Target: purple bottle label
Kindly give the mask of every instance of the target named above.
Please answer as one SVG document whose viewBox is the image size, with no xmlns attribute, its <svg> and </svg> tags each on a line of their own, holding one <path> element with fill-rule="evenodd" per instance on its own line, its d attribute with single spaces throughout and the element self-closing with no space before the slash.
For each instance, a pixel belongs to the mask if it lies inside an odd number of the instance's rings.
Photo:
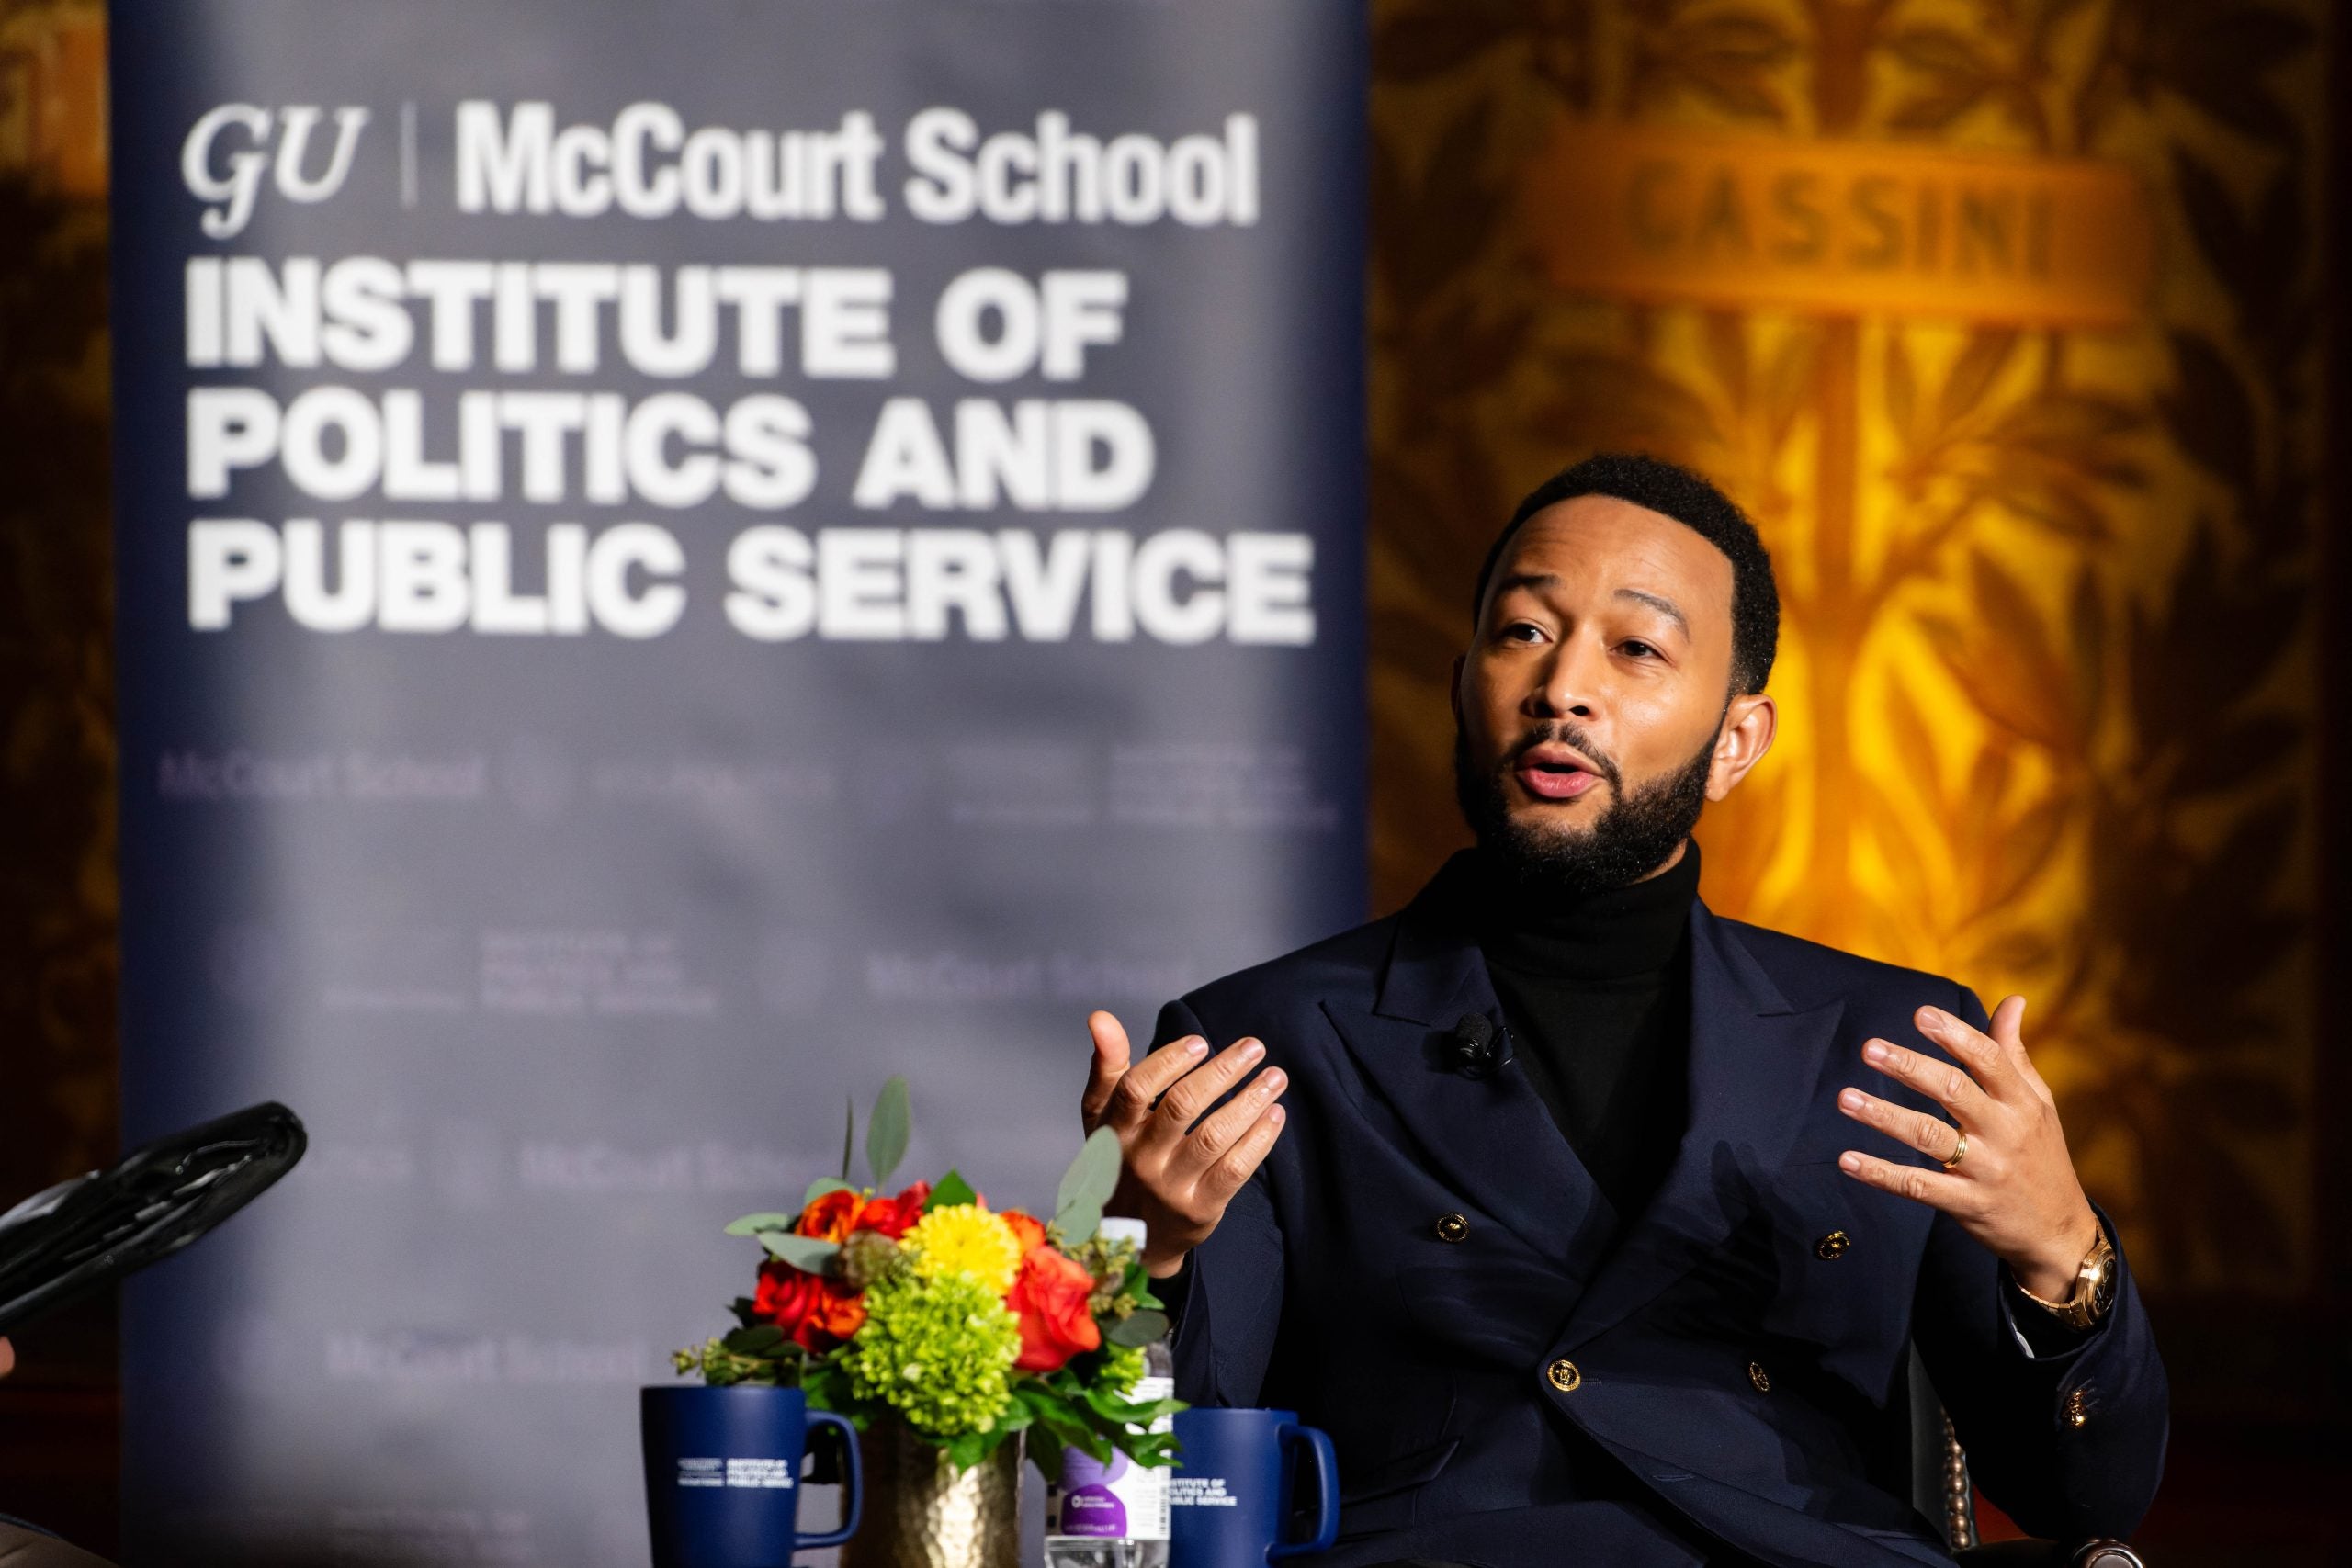
<svg viewBox="0 0 2352 1568">
<path fill-rule="evenodd" d="M 1071 1537 L 1122 1538 L 1126 1535 L 1126 1510 L 1121 1499 L 1106 1485 L 1093 1484 L 1064 1492 L 1061 1498 L 1058 1534 Z"/>
</svg>

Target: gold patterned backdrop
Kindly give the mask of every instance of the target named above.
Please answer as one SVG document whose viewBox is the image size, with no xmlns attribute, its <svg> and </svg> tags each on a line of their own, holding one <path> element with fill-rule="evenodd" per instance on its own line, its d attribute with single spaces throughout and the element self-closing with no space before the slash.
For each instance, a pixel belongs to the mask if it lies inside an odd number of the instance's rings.
<svg viewBox="0 0 2352 1568">
<path fill-rule="evenodd" d="M 105 10 L 96 0 L 0 0 L 0 1204 L 106 1161 L 117 1148 L 117 909 L 106 252 Z M 112 1302 L 97 1300 L 51 1318 L 16 1336 L 22 1364 L 0 1387 L 0 1510 L 33 1517 L 102 1552 L 115 1539 L 119 1430 Z"/>
<path fill-rule="evenodd" d="M 0 1056 L 8 1075 L 0 1083 L 0 1203 L 104 1161 L 115 1147 L 116 866 L 105 243 L 104 9 L 95 3 L 32 5 L 0 2 Z"/>
<path fill-rule="evenodd" d="M 1519 493 L 1561 464 L 1597 448 L 1649 449 L 1714 475 L 1758 520 L 1783 584 L 1782 733 L 1772 757 L 1702 825 L 1706 898 L 1718 910 L 2032 1000 L 2026 1028 L 2094 1192 L 2118 1215 L 2145 1280 L 2159 1287 L 2302 1291 L 2312 1279 L 2313 886 L 2324 118 L 2321 6 L 2203 0 L 1387 0 L 1375 6 L 1372 305 L 1374 861 L 1381 907 L 1401 902 L 1456 842 L 1445 684 L 1476 562 Z M 1907 209 L 1880 226 L 1941 264 L 1889 290 L 1849 267 L 1772 295 L 1736 180 L 1706 169 L 1821 165 L 1984 171 L 2023 209 Z M 2098 308 L 2052 305 L 2025 285 L 2036 257 L 2098 295 Z M 1611 166 L 1685 148 L 1695 175 L 1675 210 L 1673 174 Z M 1675 282 L 1676 270 L 1713 225 L 1724 246 L 1708 283 Z M 1610 265 L 1607 200 L 1625 191 L 1644 213 Z M 2031 194 L 2069 178 L 2123 198 L 2131 212 Z M 1983 276 L 2007 254 L 2022 283 Z"/>
</svg>

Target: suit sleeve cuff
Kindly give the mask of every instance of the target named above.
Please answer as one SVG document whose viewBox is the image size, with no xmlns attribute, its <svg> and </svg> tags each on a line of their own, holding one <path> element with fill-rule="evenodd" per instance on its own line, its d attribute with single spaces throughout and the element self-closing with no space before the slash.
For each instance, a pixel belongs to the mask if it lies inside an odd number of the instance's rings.
<svg viewBox="0 0 2352 1568">
<path fill-rule="evenodd" d="M 2026 1294 L 2006 1264 L 1999 1266 L 1998 1299 L 2005 1324 L 2011 1337 L 2030 1361 L 2053 1365 L 2065 1364 L 2099 1341 L 2118 1316 L 2115 1304 L 2088 1328 L 2076 1328 L 2065 1324 Z M 2122 1269 L 2121 1246 L 2107 1215 L 2094 1205 L 2094 1213 L 2117 1257 L 2116 1269 Z M 2114 1300 L 2120 1303 L 2122 1292 L 2120 1272 Z"/>
<path fill-rule="evenodd" d="M 2087 1328 L 2079 1329 L 2067 1325 L 2029 1298 L 2005 1267 L 2001 1270 L 2000 1302 L 2006 1327 L 2023 1354 L 2030 1360 L 2061 1364 L 2072 1359 L 2103 1334 L 2113 1316 L 2112 1311 Z"/>
</svg>

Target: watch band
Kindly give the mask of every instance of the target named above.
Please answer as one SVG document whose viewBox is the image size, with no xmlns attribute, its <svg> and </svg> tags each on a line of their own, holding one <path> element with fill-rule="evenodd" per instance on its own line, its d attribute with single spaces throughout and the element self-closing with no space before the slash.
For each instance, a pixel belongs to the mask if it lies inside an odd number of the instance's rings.
<svg viewBox="0 0 2352 1568">
<path fill-rule="evenodd" d="M 2020 1282 L 2016 1285 L 2018 1293 L 2070 1327 L 2086 1330 L 2097 1323 L 2110 1304 L 2115 1252 L 2102 1226 L 2092 1247 L 2078 1268 L 2074 1292 L 2066 1302 L 2052 1302 L 2028 1292 Z"/>
</svg>

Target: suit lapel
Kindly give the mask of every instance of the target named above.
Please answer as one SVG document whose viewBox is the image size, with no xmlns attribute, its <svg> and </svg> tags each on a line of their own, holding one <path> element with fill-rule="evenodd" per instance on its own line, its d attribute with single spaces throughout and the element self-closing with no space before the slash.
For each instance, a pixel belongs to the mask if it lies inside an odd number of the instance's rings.
<svg viewBox="0 0 2352 1568">
<path fill-rule="evenodd" d="M 1672 1165 L 1649 1207 L 1628 1229 L 1579 1302 L 1565 1333 L 1563 1348 L 1584 1343 L 1645 1304 L 1712 1254 L 1747 1211 L 1747 1198 L 1782 1162 L 1814 1103 L 1844 1005 L 1837 1000 L 1800 1013 L 1791 1006 L 1728 926 L 1700 904 L 1692 913 L 1690 1122 Z"/>
<path fill-rule="evenodd" d="M 1453 1031 L 1464 1015 L 1480 1014 L 1500 1032 L 1503 1017 L 1483 960 L 1459 907 L 1464 863 L 1457 856 L 1400 917 L 1376 1001 L 1369 1010 L 1329 1002 L 1325 1010 L 1360 1068 L 1418 1145 L 1420 1158 L 1465 1199 L 1516 1234 L 1547 1259 L 1575 1273 L 1613 1221 L 1602 1198 L 1521 1072 L 1509 1067 L 1475 1079 L 1455 1069 L 1448 1051 Z"/>
</svg>

